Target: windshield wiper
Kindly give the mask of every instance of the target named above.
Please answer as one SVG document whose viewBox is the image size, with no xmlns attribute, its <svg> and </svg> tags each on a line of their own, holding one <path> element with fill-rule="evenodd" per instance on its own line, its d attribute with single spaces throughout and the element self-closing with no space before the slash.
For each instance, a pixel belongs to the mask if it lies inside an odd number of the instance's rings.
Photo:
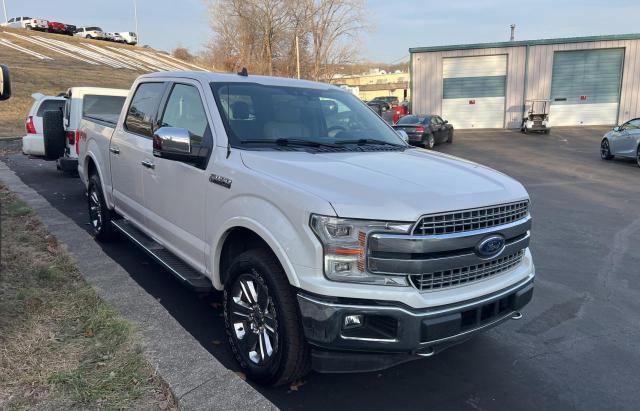
<svg viewBox="0 0 640 411">
<path fill-rule="evenodd" d="M 403 145 L 391 143 L 383 140 L 363 138 L 364 139 L 350 140 L 346 140 L 336 141 L 336 144 L 359 144 L 357 145 L 374 144 L 385 145 L 397 147 L 404 147 Z"/>
<path fill-rule="evenodd" d="M 340 147 L 335 144 L 321 142 L 309 140 L 293 138 L 279 138 L 274 140 L 266 139 L 249 139 L 240 141 L 243 144 L 273 144 L 285 146 L 297 146 L 320 147 L 330 147 L 335 148 Z"/>
</svg>

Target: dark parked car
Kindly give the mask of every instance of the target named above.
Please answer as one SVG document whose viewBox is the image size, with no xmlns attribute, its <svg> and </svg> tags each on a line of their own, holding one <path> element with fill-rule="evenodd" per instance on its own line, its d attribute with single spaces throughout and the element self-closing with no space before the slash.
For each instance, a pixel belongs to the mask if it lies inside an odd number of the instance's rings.
<svg viewBox="0 0 640 411">
<path fill-rule="evenodd" d="M 418 145 L 426 148 L 431 149 L 437 144 L 444 142 L 449 143 L 453 142 L 454 127 L 447 121 L 436 115 L 408 115 L 399 119 L 393 129 L 400 130 L 404 130 L 407 134 L 409 138 L 409 143 L 413 145 Z"/>
<path fill-rule="evenodd" d="M 67 24 L 66 25 L 65 24 L 66 28 L 65 34 L 72 36 L 75 34 L 77 28 L 75 25 Z"/>
<path fill-rule="evenodd" d="M 393 112 L 391 111 L 391 107 L 388 103 L 381 101 L 377 100 L 373 100 L 366 103 L 373 110 L 389 124 L 393 124 Z"/>
<path fill-rule="evenodd" d="M 375 97 L 372 101 L 381 101 L 386 103 L 390 105 L 391 106 L 395 106 L 399 104 L 399 100 L 397 96 L 377 96 L 379 97 Z"/>
</svg>

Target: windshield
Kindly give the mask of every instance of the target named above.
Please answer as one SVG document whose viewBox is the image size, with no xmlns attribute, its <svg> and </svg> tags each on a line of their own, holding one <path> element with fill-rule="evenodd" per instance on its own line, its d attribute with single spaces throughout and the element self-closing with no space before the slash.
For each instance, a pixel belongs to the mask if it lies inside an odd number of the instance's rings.
<svg viewBox="0 0 640 411">
<path fill-rule="evenodd" d="M 88 27 L 87 26 L 86 31 L 102 31 L 102 29 L 98 27 Z"/>
<path fill-rule="evenodd" d="M 345 91 L 333 89 L 319 89 L 262 85 L 254 83 L 239 82 L 235 83 L 210 83 L 228 135 L 233 146 L 264 143 L 288 142 L 339 145 L 364 143 L 394 145 L 405 147 L 406 145 L 390 127 L 358 98 Z"/>
</svg>

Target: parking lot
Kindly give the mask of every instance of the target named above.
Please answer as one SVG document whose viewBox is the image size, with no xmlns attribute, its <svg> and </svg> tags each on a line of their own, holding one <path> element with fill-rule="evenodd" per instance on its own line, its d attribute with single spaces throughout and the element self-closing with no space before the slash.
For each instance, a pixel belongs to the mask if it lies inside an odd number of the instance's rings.
<svg viewBox="0 0 640 411">
<path fill-rule="evenodd" d="M 531 195 L 534 226 L 531 246 L 537 272 L 534 300 L 525 310 L 523 320 L 509 322 L 478 337 L 432 358 L 405 364 L 382 372 L 362 374 L 325 375 L 311 374 L 301 384 L 273 389 L 257 388 L 277 406 L 286 409 L 366 408 L 371 409 L 435 409 L 450 408 L 497 409 L 637 409 L 640 361 L 640 170 L 633 161 L 602 161 L 599 156 L 599 142 L 606 127 L 557 128 L 549 135 L 523 134 L 507 130 L 456 131 L 454 144 L 436 146 L 437 150 L 487 165 L 514 177 L 525 185 Z M 105 252 L 124 267 L 135 281 L 156 298 L 212 355 L 229 368 L 236 368 L 226 346 L 218 294 L 200 295 L 179 286 L 176 280 L 129 242 L 103 245 Z M 55 170 L 55 164 L 12 152 L 1 157 L 22 179 L 77 224 L 88 229 L 86 202 L 81 181 L 63 176 Z"/>
</svg>

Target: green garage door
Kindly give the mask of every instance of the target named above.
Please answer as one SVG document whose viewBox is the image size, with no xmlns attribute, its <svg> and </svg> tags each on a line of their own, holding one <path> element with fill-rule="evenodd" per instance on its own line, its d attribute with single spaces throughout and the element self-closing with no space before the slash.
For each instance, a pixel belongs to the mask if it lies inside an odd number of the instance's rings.
<svg viewBox="0 0 640 411">
<path fill-rule="evenodd" d="M 601 49 L 599 50 L 563 51 L 554 53 L 551 92 L 551 103 L 550 120 L 552 125 L 560 126 L 565 125 L 595 125 L 616 124 L 620 93 L 621 76 L 624 56 L 624 49 Z"/>
</svg>

